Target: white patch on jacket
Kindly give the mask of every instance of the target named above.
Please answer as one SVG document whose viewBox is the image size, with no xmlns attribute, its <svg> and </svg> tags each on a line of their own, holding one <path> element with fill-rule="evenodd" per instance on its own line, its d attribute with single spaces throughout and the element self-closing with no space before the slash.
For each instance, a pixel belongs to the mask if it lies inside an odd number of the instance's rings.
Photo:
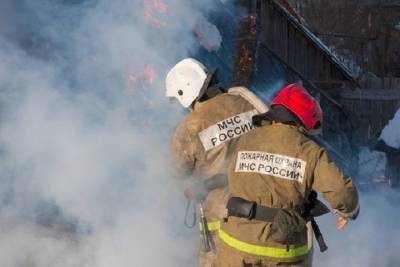
<svg viewBox="0 0 400 267">
<path fill-rule="evenodd" d="M 296 158 L 290 157 L 283 155 L 264 152 L 256 151 L 239 151 L 236 163 L 235 172 L 244 172 L 257 173 L 276 177 L 293 181 L 302 182 L 304 178 L 305 171 L 306 165 L 306 161 Z"/>
<path fill-rule="evenodd" d="M 205 150 L 207 151 L 221 144 L 231 140 L 240 136 L 254 129 L 254 125 L 252 123 L 252 117 L 257 114 L 258 114 L 257 110 L 253 110 L 238 114 L 218 122 L 200 132 L 198 135 L 200 139 Z"/>
</svg>

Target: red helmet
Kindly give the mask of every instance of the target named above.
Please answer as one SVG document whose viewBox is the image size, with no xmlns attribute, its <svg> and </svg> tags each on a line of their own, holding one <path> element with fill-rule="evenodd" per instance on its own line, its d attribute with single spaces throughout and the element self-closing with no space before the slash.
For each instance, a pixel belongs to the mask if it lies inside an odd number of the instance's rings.
<svg viewBox="0 0 400 267">
<path fill-rule="evenodd" d="M 277 105 L 281 105 L 285 107 L 295 114 L 299 118 L 306 128 L 308 130 L 318 129 L 322 126 L 323 116 L 322 110 L 317 100 L 309 94 L 306 90 L 302 85 L 298 83 L 287 85 L 287 86 L 281 89 L 277 96 L 272 100 L 271 106 Z"/>
</svg>

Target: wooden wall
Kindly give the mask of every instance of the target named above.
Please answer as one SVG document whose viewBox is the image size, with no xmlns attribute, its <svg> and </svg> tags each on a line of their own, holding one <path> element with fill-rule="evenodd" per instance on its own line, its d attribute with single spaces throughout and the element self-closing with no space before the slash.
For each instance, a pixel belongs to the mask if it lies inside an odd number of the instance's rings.
<svg viewBox="0 0 400 267">
<path fill-rule="evenodd" d="M 335 98 L 330 96 L 337 94 L 337 89 L 343 85 L 349 90 L 356 88 L 358 85 L 340 63 L 336 61 L 325 46 L 309 32 L 307 28 L 303 26 L 275 1 L 271 0 L 252 0 L 248 6 L 250 10 L 250 14 L 257 14 L 258 26 L 258 50 L 266 49 L 293 73 L 296 77 L 300 78 L 313 95 L 320 98 L 321 105 L 324 111 L 324 119 L 323 140 L 331 147 L 330 151 L 339 152 L 331 154 L 339 165 L 354 173 L 357 150 L 354 146 L 353 139 L 354 119 L 351 112 L 346 112 L 339 102 L 339 97 Z"/>
<path fill-rule="evenodd" d="M 382 130 L 393 117 L 396 112 L 400 107 L 400 78 L 384 78 L 382 79 L 370 79 L 364 82 L 362 89 L 353 91 L 345 90 L 341 91 L 341 102 L 348 110 L 357 115 L 359 127 L 356 130 L 357 144 L 363 146 L 374 145 L 380 135 Z"/>
<path fill-rule="evenodd" d="M 258 41 L 260 42 L 258 49 L 267 49 L 289 67 L 312 87 L 306 85 L 316 96 L 320 96 L 321 105 L 324 111 L 324 122 L 323 139 L 332 145 L 334 149 L 340 152 L 341 162 L 351 168 L 357 168 L 357 150 L 359 146 L 374 145 L 383 128 L 394 115 L 400 105 L 400 79 L 367 79 L 362 82 L 362 88 L 359 82 L 354 79 L 344 65 L 335 58 L 325 46 L 314 36 L 309 31 L 302 23 L 285 10 L 274 0 L 252 0 L 247 2 L 250 13 L 258 15 L 259 27 Z"/>
<path fill-rule="evenodd" d="M 318 40 L 313 39 L 312 35 L 306 33 L 308 30 L 299 23 L 295 21 L 296 19 L 280 8 L 276 2 L 272 0 L 264 0 L 259 3 L 259 11 L 261 31 L 259 41 L 292 67 L 306 79 L 312 82 L 326 82 L 349 81 L 353 82 L 351 78 L 346 74 L 342 68 L 344 66 L 336 62 L 328 52 L 323 44 L 318 44 Z M 353 84 L 354 88 L 358 85 Z"/>
</svg>

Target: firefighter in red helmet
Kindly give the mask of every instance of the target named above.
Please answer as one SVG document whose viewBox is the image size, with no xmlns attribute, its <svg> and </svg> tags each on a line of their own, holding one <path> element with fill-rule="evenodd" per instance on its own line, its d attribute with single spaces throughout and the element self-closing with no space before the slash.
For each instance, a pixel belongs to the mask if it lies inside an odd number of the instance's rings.
<svg viewBox="0 0 400 267">
<path fill-rule="evenodd" d="M 331 160 L 326 150 L 311 139 L 310 133 L 322 127 L 323 114 L 319 104 L 306 90 L 301 84 L 296 83 L 284 87 L 272 102 L 270 110 L 266 113 L 254 116 L 253 121 L 259 128 L 241 137 L 237 145 L 228 170 L 229 189 L 230 197 L 227 204 L 228 214 L 218 234 L 221 245 L 218 252 L 215 266 L 221 267 L 230 266 L 311 266 L 312 240 L 312 233 L 307 230 L 308 218 L 304 216 L 305 207 L 311 195 L 320 192 L 338 216 L 336 228 L 341 229 L 347 224 L 349 219 L 355 219 L 359 213 L 358 194 L 350 177 L 344 175 Z"/>
<path fill-rule="evenodd" d="M 318 102 L 312 97 L 311 97 L 301 84 L 295 83 L 296 84 L 291 84 L 282 89 L 278 95 L 272 100 L 271 106 L 282 106 L 293 113 L 301 122 L 308 131 L 320 130 L 322 126 L 323 116 L 322 110 Z"/>
</svg>

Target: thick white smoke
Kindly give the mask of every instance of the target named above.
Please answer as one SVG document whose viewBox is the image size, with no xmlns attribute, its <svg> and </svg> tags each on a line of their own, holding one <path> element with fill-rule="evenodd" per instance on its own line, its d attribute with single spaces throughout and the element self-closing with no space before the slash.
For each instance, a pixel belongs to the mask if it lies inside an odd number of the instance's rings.
<svg viewBox="0 0 400 267">
<path fill-rule="evenodd" d="M 0 3 L 0 91 L 1 111 L 0 134 L 0 202 L 0 265 L 5 267 L 24 266 L 194 266 L 196 262 L 196 231 L 186 231 L 183 225 L 184 202 L 180 184 L 169 176 L 169 139 L 173 128 L 182 117 L 182 112 L 178 105 L 170 105 L 164 95 L 164 79 L 167 69 L 198 47 L 193 30 L 205 8 L 212 7 L 212 1 L 145 0 L 15 1 L 10 0 Z"/>
<path fill-rule="evenodd" d="M 398 222 L 400 213 L 398 192 L 394 192 L 387 188 L 383 188 L 377 192 L 364 192 L 361 196 L 361 211 L 359 216 L 356 221 L 351 221 L 347 227 L 342 231 L 336 230 L 335 225 L 336 219 L 334 215 L 327 215 L 317 220 L 320 226 L 326 242 L 329 248 L 327 252 L 321 253 L 316 243 L 314 251 L 314 266 L 334 267 L 341 266 L 362 267 L 383 266 L 388 267 L 400 265 L 400 256 L 398 252 L 400 245 L 400 232 L 398 229 Z"/>
<path fill-rule="evenodd" d="M 400 231 L 398 231 L 398 222 L 400 219 L 400 197 L 398 189 L 389 187 L 388 183 L 379 183 L 378 178 L 385 175 L 386 155 L 382 152 L 373 151 L 365 147 L 360 149 L 359 158 L 359 172 L 357 177 L 353 177 L 358 186 L 360 201 L 360 213 L 358 217 L 355 221 L 350 221 L 347 227 L 340 231 L 335 228 L 336 216 L 332 214 L 317 218 L 320 227 L 329 248 L 327 252 L 321 253 L 316 242 L 314 244 L 314 265 L 328 267 L 344 266 L 361 267 L 383 266 L 388 267 L 400 265 L 400 256 L 398 252 L 400 245 Z"/>
<path fill-rule="evenodd" d="M 184 203 L 181 184 L 169 176 L 169 138 L 173 128 L 182 117 L 181 109 L 176 105 L 170 105 L 165 98 L 163 79 L 168 68 L 200 45 L 193 31 L 203 17 L 199 12 L 214 8 L 212 0 L 57 0 L 2 0 L 0 6 L 0 234 L 0 267 L 30 266 L 85 267 L 166 266 L 196 266 L 196 230 L 187 231 L 183 226 Z M 334 216 L 327 216 L 321 220 L 321 227 L 330 248 L 326 255 L 315 252 L 315 266 L 398 266 L 400 261 L 397 251 L 399 247 L 398 208 L 390 204 L 392 192 L 386 192 L 362 198 L 360 218 L 339 235 L 334 228 Z M 205 38 L 213 49 L 219 49 L 220 36 L 213 26 L 208 24 L 208 29 L 212 36 Z"/>
<path fill-rule="evenodd" d="M 393 119 L 385 126 L 380 137 L 388 146 L 398 149 L 400 148 L 400 110 L 398 110 L 395 115 Z"/>
</svg>

